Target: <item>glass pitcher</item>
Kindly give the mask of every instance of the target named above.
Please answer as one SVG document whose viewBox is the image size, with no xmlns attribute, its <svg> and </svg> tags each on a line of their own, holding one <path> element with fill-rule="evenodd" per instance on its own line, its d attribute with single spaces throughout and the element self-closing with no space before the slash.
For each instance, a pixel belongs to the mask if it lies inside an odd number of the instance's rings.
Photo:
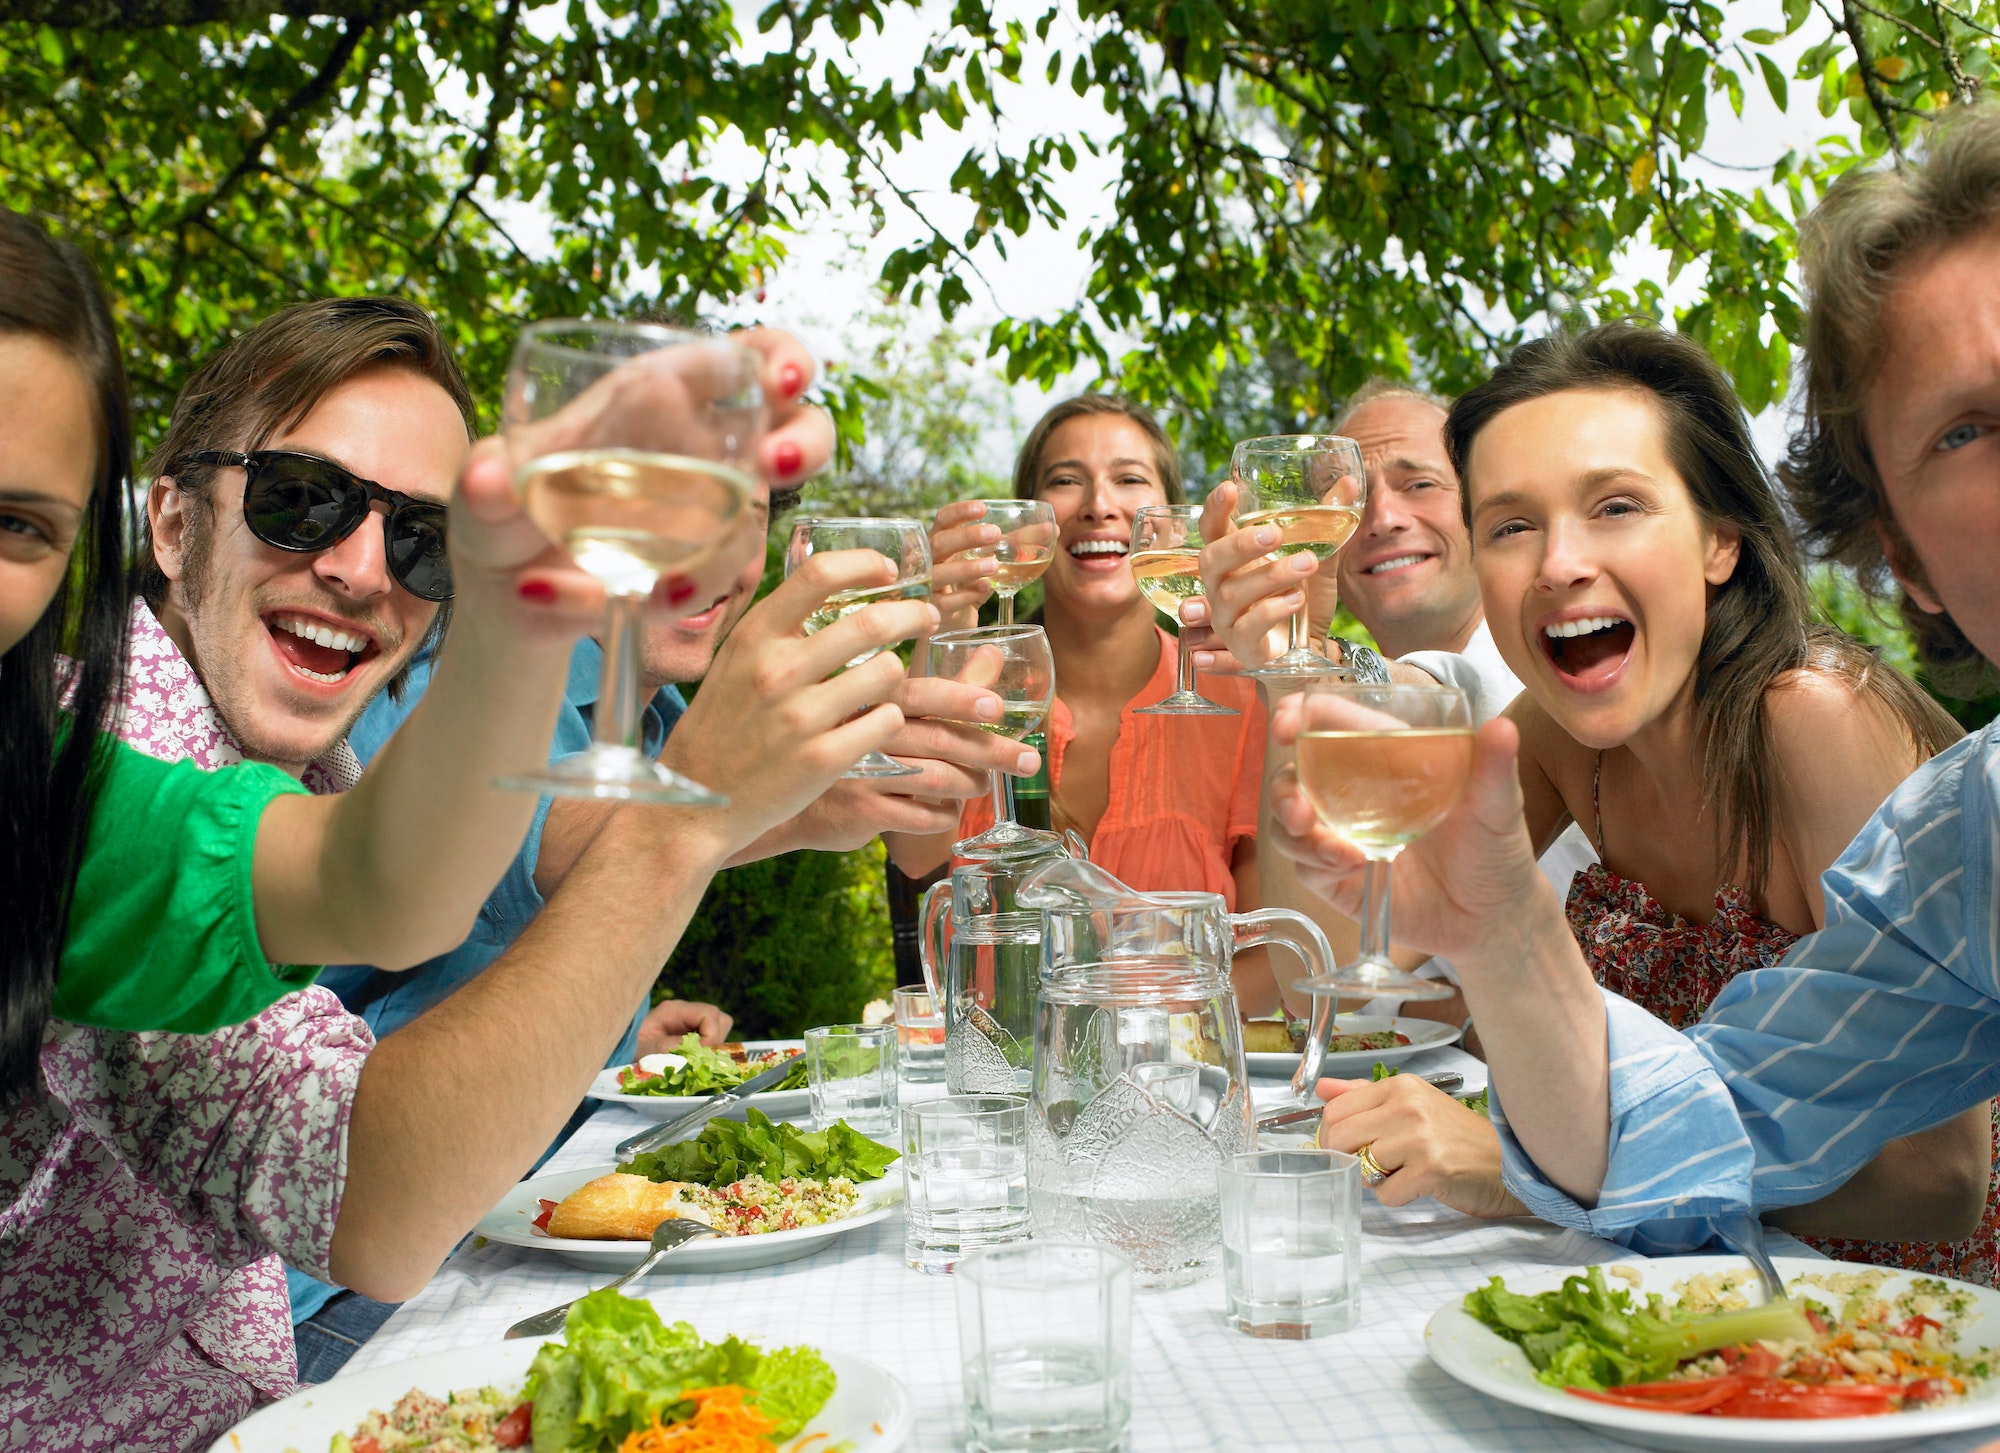
<svg viewBox="0 0 2000 1453">
<path fill-rule="evenodd" d="M 1051 837 L 1011 854 L 997 854 L 960 864 L 949 879 L 929 887 L 923 899 L 921 953 L 927 988 L 945 1011 L 945 1082 L 951 1094 L 1027 1094 L 1029 1087 L 1033 1025 L 1041 961 L 1042 913 L 1017 902 L 1020 885 L 1040 868 L 1067 859 L 1072 848 Z"/>
<path fill-rule="evenodd" d="M 1080 875 L 1072 865 L 1055 865 L 1022 886 L 1020 901 L 1044 904 L 1043 975 L 1035 1025 L 1028 1170 L 1030 1215 L 1037 1237 L 1102 1241 L 1131 1255 L 1141 1286 L 1175 1286 L 1212 1273 L 1221 1251 L 1218 1173 L 1226 1158 L 1255 1144 L 1253 1112 L 1230 968 L 1235 949 L 1265 943 L 1293 948 L 1307 964 L 1332 961 L 1322 933 L 1304 917 L 1284 910 L 1231 916 L 1219 895 L 1200 893 L 1137 894 L 1095 869 Z"/>
</svg>

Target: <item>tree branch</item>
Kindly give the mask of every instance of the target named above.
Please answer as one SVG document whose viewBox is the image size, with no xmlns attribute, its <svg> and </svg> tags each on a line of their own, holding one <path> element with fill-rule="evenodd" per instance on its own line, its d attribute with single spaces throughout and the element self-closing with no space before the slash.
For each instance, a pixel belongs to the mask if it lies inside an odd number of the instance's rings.
<svg viewBox="0 0 2000 1453">
<path fill-rule="evenodd" d="M 114 31 L 221 23 L 234 26 L 261 25 L 279 16 L 294 19 L 337 19 L 371 25 L 390 17 L 417 9 L 416 0 L 0 0 L 0 20 L 48 25 L 54 28 Z"/>
</svg>

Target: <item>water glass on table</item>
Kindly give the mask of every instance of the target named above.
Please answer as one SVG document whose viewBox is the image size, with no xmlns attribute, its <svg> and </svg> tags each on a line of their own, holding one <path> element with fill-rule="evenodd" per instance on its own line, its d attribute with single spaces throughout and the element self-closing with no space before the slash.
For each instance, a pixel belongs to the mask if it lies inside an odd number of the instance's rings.
<svg viewBox="0 0 2000 1453">
<path fill-rule="evenodd" d="M 983 1251 L 960 1263 L 955 1274 L 969 1453 L 1114 1453 L 1127 1447 L 1131 1407 L 1131 1262 L 1119 1252 L 1099 1245 L 1035 1241 Z"/>
<path fill-rule="evenodd" d="M 943 1005 L 926 988 L 898 988 L 893 994 L 893 1021 L 897 1030 L 898 1073 L 901 1080 L 912 1085 L 938 1083 L 944 1081 L 946 1029 Z"/>
<path fill-rule="evenodd" d="M 1357 1158 L 1336 1151 L 1300 1148 L 1239 1153 L 1224 1164 L 1220 1176 L 1226 1318 L 1240 1331 L 1258 1337 L 1298 1340 L 1349 1330 L 1359 1317 L 1361 1168 Z"/>
<path fill-rule="evenodd" d="M 1020 1096 L 959 1094 L 900 1107 L 906 1212 L 906 1262 L 911 1268 L 933 1274 L 951 1271 L 961 1260 L 983 1248 L 1025 1240 L 1029 1233 L 1027 1201 L 1027 1103 Z"/>
<path fill-rule="evenodd" d="M 855 1130 L 878 1141 L 892 1142 L 896 1132 L 898 1099 L 896 1025 L 843 1024 L 810 1028 L 805 1033 L 809 1093 L 814 1128 L 821 1131 L 842 1120 Z"/>
</svg>

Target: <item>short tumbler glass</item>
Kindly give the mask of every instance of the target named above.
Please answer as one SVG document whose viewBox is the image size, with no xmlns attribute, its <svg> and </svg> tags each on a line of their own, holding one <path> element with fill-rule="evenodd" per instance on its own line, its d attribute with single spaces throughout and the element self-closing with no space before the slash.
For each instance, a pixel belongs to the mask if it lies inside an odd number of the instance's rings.
<svg viewBox="0 0 2000 1453">
<path fill-rule="evenodd" d="M 1355 1157 L 1337 1151 L 1314 1149 L 1271 1149 L 1236 1154 L 1219 1171 L 1227 1319 L 1239 1330 L 1252 1336 L 1297 1340 L 1349 1330 L 1359 1318 L 1361 1165 Z"/>
<path fill-rule="evenodd" d="M 1025 1240 L 1029 1234 L 1026 1175 L 1027 1101 L 1015 1096 L 964 1095 L 943 1097 L 900 1107 L 906 1214 L 906 1260 L 909 1267 L 928 1273 L 947 1273 L 965 1257 L 985 1247 Z"/>
<path fill-rule="evenodd" d="M 824 1130 L 841 1119 L 858 1132 L 885 1143 L 893 1142 L 897 1129 L 898 1100 L 896 1026 L 892 1025 L 843 1024 L 811 1028 L 804 1033 L 811 1109 L 815 1130 Z"/>
<path fill-rule="evenodd" d="M 969 1453 L 1110 1453 L 1127 1448 L 1131 1407 L 1131 1336 L 1132 1264 L 1120 1251 L 1093 1244 L 1032 1241 L 979 1252 L 959 1265 L 955 1276 Z"/>
<path fill-rule="evenodd" d="M 925 988 L 897 988 L 893 996 L 893 1020 L 897 1029 L 899 1077 L 907 1084 L 942 1083 L 945 1077 L 945 1057 L 946 1029 L 942 1004 Z"/>
</svg>

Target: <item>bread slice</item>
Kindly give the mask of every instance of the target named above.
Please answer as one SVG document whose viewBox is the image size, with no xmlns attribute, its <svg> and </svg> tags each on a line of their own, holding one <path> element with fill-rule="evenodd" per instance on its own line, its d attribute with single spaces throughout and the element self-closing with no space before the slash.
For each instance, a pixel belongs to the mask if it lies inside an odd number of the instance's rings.
<svg viewBox="0 0 2000 1453">
<path fill-rule="evenodd" d="M 658 1226 L 666 1220 L 686 1218 L 708 1224 L 708 1216 L 698 1207 L 683 1200 L 683 1185 L 678 1182 L 655 1182 L 642 1175 L 614 1173 L 590 1181 L 561 1200 L 546 1226 L 550 1236 L 573 1239 L 649 1240 Z"/>
</svg>

